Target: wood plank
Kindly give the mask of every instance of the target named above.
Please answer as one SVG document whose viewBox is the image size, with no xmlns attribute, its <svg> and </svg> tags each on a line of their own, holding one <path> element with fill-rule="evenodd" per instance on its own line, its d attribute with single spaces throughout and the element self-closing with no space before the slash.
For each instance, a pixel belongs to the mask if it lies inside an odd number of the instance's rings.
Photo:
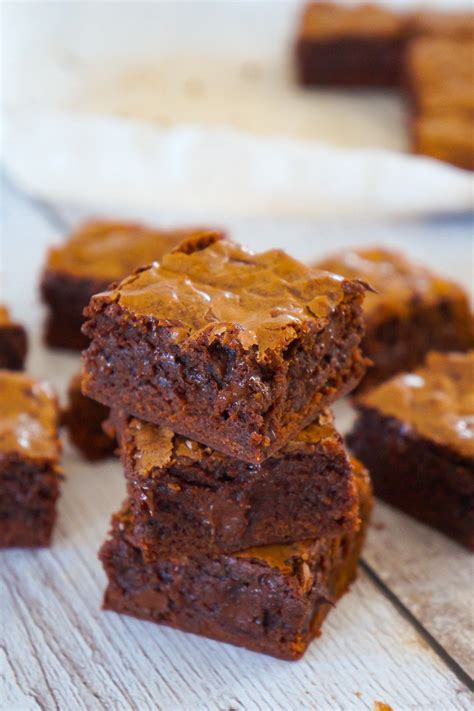
<svg viewBox="0 0 474 711">
<path fill-rule="evenodd" d="M 423 626 L 443 647 L 452 658 L 473 678 L 474 674 L 474 560 L 471 553 L 441 534 L 381 502 L 377 502 L 372 525 L 363 557 L 388 587 L 411 612 Z"/>
</svg>

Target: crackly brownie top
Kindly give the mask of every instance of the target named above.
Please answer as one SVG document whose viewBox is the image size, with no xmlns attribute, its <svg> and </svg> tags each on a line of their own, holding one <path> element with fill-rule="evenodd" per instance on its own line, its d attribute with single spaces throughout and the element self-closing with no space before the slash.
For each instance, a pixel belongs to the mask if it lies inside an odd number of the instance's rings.
<svg viewBox="0 0 474 711">
<path fill-rule="evenodd" d="M 388 9 L 375 4 L 367 3 L 358 4 L 352 7 L 339 5 L 329 2 L 311 2 L 305 7 L 300 34 L 305 38 L 328 39 L 350 36 L 398 35 L 402 32 L 403 21 L 397 14 Z"/>
<path fill-rule="evenodd" d="M 310 269 L 278 249 L 257 254 L 223 238 L 220 233 L 208 232 L 184 242 L 172 252 L 164 256 L 160 262 L 138 271 L 111 291 L 93 297 L 91 304 L 118 302 L 129 314 L 150 319 L 171 328 L 175 341 L 203 336 L 210 344 L 225 333 L 230 334 L 248 351 L 255 345 L 258 357 L 263 357 L 266 350 L 284 349 L 296 336 L 300 327 L 307 328 L 309 321 L 322 327 L 328 323 L 332 313 L 350 294 L 361 300 L 366 287 L 358 282 L 349 282 L 338 276 Z"/>
<path fill-rule="evenodd" d="M 407 55 L 407 64 L 410 82 L 413 87 L 416 99 L 423 109 L 430 111 L 442 110 L 451 113 L 455 110 L 469 112 L 474 111 L 474 94 L 473 90 L 474 74 L 474 44 L 471 40 L 452 39 L 441 37 L 421 37 L 411 43 Z"/>
<path fill-rule="evenodd" d="M 317 267 L 338 273 L 348 278 L 358 278 L 368 283 L 375 291 L 367 294 L 364 303 L 364 311 L 368 320 L 377 321 L 385 317 L 387 313 L 403 316 L 414 301 L 429 305 L 446 296 L 452 295 L 464 298 L 464 293 L 459 286 L 436 275 L 426 268 L 405 258 L 401 253 L 383 248 L 370 248 L 348 249 L 337 253 L 317 263 Z"/>
<path fill-rule="evenodd" d="M 451 12 L 423 11 L 415 12 L 409 19 L 409 30 L 416 35 L 427 35 L 444 36 L 452 38 L 467 38 L 474 39 L 474 12 Z"/>
<path fill-rule="evenodd" d="M 376 409 L 384 415 L 393 417 L 416 430 L 420 435 L 441 445 L 447 446 L 462 455 L 468 457 L 474 457 L 474 350 L 467 353 L 430 353 L 424 365 L 411 373 L 398 375 L 367 394 L 359 400 L 361 405 Z"/>
<path fill-rule="evenodd" d="M 59 443 L 57 437 L 58 409 L 57 400 L 51 388 L 46 382 L 33 379 L 22 373 L 0 370 L 0 455 L 13 452 L 30 458 L 55 460 L 59 454 Z"/>
<path fill-rule="evenodd" d="M 165 254 L 187 237 L 200 231 L 196 229 L 163 230 L 151 229 L 139 224 L 102 221 L 87 222 L 79 227 L 63 245 L 50 249 L 48 257 L 47 270 L 111 282 L 123 278 L 139 267 L 160 259 Z"/>
<path fill-rule="evenodd" d="M 160 470 L 178 464 L 182 466 L 190 465 L 200 461 L 212 454 L 213 457 L 224 460 L 229 458 L 224 455 L 195 441 L 174 433 L 171 429 L 151 424 L 133 417 L 126 419 L 118 415 L 119 423 L 119 429 L 125 434 L 125 438 L 132 441 L 135 470 L 141 477 L 160 476 Z M 303 430 L 294 440 L 289 442 L 271 458 L 277 458 L 299 453 L 312 453 L 317 445 L 334 442 L 339 445 L 340 439 L 335 429 L 332 415 L 329 410 L 324 410 L 314 422 Z"/>
</svg>

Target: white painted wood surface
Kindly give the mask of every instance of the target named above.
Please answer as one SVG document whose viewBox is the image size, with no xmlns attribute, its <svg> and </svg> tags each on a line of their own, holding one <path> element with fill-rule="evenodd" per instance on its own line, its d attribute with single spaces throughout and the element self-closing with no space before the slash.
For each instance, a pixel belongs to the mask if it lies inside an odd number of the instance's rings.
<svg viewBox="0 0 474 711">
<path fill-rule="evenodd" d="M 58 524 L 52 549 L 40 551 L 7 551 L 0 554 L 1 593 L 0 708 L 10 711 L 90 709 L 167 709 L 252 709 L 315 709 L 320 710 L 373 709 L 375 700 L 390 704 L 395 711 L 417 709 L 446 711 L 473 708 L 463 672 L 455 674 L 449 656 L 469 674 L 472 652 L 472 558 L 447 539 L 382 506 L 378 505 L 364 558 L 387 587 L 447 652 L 440 654 L 384 592 L 362 570 L 352 591 L 328 618 L 321 638 L 315 641 L 302 662 L 288 663 L 99 610 L 105 578 L 95 554 L 106 534 L 110 513 L 118 507 L 125 489 L 118 461 L 97 465 L 86 464 L 66 445 L 64 464 L 67 477 L 60 502 Z M 7 299 L 16 316 L 26 321 L 33 339 L 28 368 L 33 374 L 50 378 L 63 395 L 68 377 L 77 367 L 77 358 L 44 350 L 39 338 L 42 315 L 36 289 L 39 270 L 47 244 L 61 236 L 51 215 L 43 207 L 31 203 L 3 184 L 1 274 L 2 300 Z M 470 263 L 469 226 L 463 223 L 429 229 L 418 226 L 354 227 L 349 237 L 342 226 L 326 227 L 320 238 L 314 225 L 273 225 L 242 223 L 230 226 L 237 237 L 257 247 L 285 244 L 296 255 L 307 258 L 350 241 L 368 242 L 382 239 L 400 245 L 467 283 Z"/>
</svg>

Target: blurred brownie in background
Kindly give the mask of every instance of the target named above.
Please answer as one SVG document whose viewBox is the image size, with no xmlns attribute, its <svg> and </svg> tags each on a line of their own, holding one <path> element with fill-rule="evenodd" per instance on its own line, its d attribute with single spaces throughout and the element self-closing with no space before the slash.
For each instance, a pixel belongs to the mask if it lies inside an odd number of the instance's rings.
<svg viewBox="0 0 474 711">
<path fill-rule="evenodd" d="M 351 448 L 369 469 L 376 495 L 416 518 L 442 531 L 474 551 L 474 350 L 467 353 L 428 354 L 425 365 L 411 373 L 400 374 L 356 401 L 359 415 L 348 441 Z"/>
<path fill-rule="evenodd" d="M 413 119 L 411 126 L 411 135 L 412 149 L 414 153 L 428 156 L 467 170 L 474 170 L 474 124 L 473 117 L 463 114 L 451 114 L 447 113 L 442 115 L 422 115 Z"/>
<path fill-rule="evenodd" d="M 404 45 L 404 18 L 389 9 L 375 4 L 340 5 L 330 2 L 310 2 L 304 9 L 296 45 L 296 57 L 297 73 L 300 83 L 306 86 L 379 87 L 392 87 L 399 85 L 402 53 Z"/>
<path fill-rule="evenodd" d="M 451 39 L 444 37 L 423 37 L 413 41 L 407 49 L 405 65 L 405 80 L 411 105 L 412 115 L 410 120 L 412 147 L 414 152 L 445 161 L 464 169 L 474 170 L 474 41 L 459 38 Z"/>
<path fill-rule="evenodd" d="M 56 503 L 59 493 L 59 483 L 62 477 L 59 461 L 61 450 L 58 434 L 59 407 L 55 395 L 45 382 L 32 379 L 21 373 L 0 370 L 0 547 L 17 546 L 48 546 L 56 517 Z"/>
<path fill-rule="evenodd" d="M 474 323 L 467 296 L 460 286 L 433 273 L 426 268 L 405 258 L 402 254 L 391 250 L 379 248 L 347 249 L 327 257 L 314 266 L 340 274 L 348 278 L 359 278 L 374 288 L 375 292 L 367 294 L 364 304 L 366 331 L 362 344 L 363 353 L 373 362 L 357 391 L 365 390 L 385 380 L 395 373 L 410 370 L 420 364 L 429 350 L 447 351 L 452 350 L 465 351 L 474 346 Z"/>
<path fill-rule="evenodd" d="M 54 347 L 81 350 L 88 345 L 87 338 L 80 332 L 83 321 L 83 310 L 93 294 L 103 291 L 113 282 L 122 279 L 135 269 L 158 260 L 187 236 L 194 233 L 194 229 L 160 230 L 149 228 L 139 224 L 104 221 L 83 223 L 62 245 L 50 248 L 41 283 L 41 295 L 48 309 L 45 338 L 47 344 Z"/>
<path fill-rule="evenodd" d="M 115 515 L 109 539 L 102 547 L 100 555 L 108 580 L 104 601 L 104 608 L 292 661 L 301 658 L 312 639 L 318 636 L 324 619 L 356 577 L 358 562 L 372 508 L 372 496 L 368 474 L 359 463 L 353 463 L 358 492 L 360 525 L 358 530 L 333 538 L 321 538 L 280 545 L 253 547 L 230 554 L 203 553 L 184 556 L 178 549 L 170 556 L 147 561 L 134 537 L 133 518 L 126 502 L 122 511 Z"/>
<path fill-rule="evenodd" d="M 27 337 L 25 329 L 22 325 L 11 320 L 8 309 L 4 305 L 0 304 L 0 369 L 19 370 L 23 370 L 27 351 Z"/>
<path fill-rule="evenodd" d="M 112 455 L 116 447 L 115 438 L 107 435 L 102 426 L 109 415 L 109 408 L 83 395 L 81 391 L 81 373 L 77 373 L 70 382 L 68 390 L 68 404 L 61 420 L 67 429 L 70 440 L 81 452 L 85 458 L 91 461 L 96 461 Z"/>
<path fill-rule="evenodd" d="M 474 113 L 474 41 L 436 37 L 422 37 L 411 42 L 406 52 L 404 67 L 405 79 L 413 109 L 418 114 L 428 115 L 453 114 L 466 114 L 472 117 Z"/>
<path fill-rule="evenodd" d="M 450 12 L 430 10 L 420 10 L 409 15 L 407 21 L 407 31 L 409 35 L 417 37 L 421 36 L 440 37 L 446 37 L 452 39 L 470 40 L 474 42 L 474 12 Z"/>
</svg>

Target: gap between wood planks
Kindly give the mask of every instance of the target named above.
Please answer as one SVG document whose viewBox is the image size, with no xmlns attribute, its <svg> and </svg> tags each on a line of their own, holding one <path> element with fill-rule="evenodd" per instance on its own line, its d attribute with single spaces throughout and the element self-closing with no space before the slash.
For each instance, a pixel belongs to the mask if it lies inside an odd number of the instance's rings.
<svg viewBox="0 0 474 711">
<path fill-rule="evenodd" d="M 389 587 L 382 580 L 371 566 L 361 558 L 359 565 L 378 589 L 395 608 L 399 614 L 403 616 L 425 640 L 434 652 L 457 678 L 462 683 L 470 690 L 474 692 L 474 680 L 470 676 L 424 626 Z"/>
<path fill-rule="evenodd" d="M 374 585 L 396 610 L 416 631 L 425 641 L 443 663 L 469 691 L 474 692 L 474 680 L 425 627 L 420 621 L 388 586 L 384 582 L 372 567 L 362 558 L 359 564 Z M 1 178 L 13 192 L 23 199 L 52 227 L 57 231 L 66 232 L 70 230 L 71 226 L 54 207 L 51 203 L 45 200 L 33 197 L 19 189 L 2 169 Z"/>
</svg>

